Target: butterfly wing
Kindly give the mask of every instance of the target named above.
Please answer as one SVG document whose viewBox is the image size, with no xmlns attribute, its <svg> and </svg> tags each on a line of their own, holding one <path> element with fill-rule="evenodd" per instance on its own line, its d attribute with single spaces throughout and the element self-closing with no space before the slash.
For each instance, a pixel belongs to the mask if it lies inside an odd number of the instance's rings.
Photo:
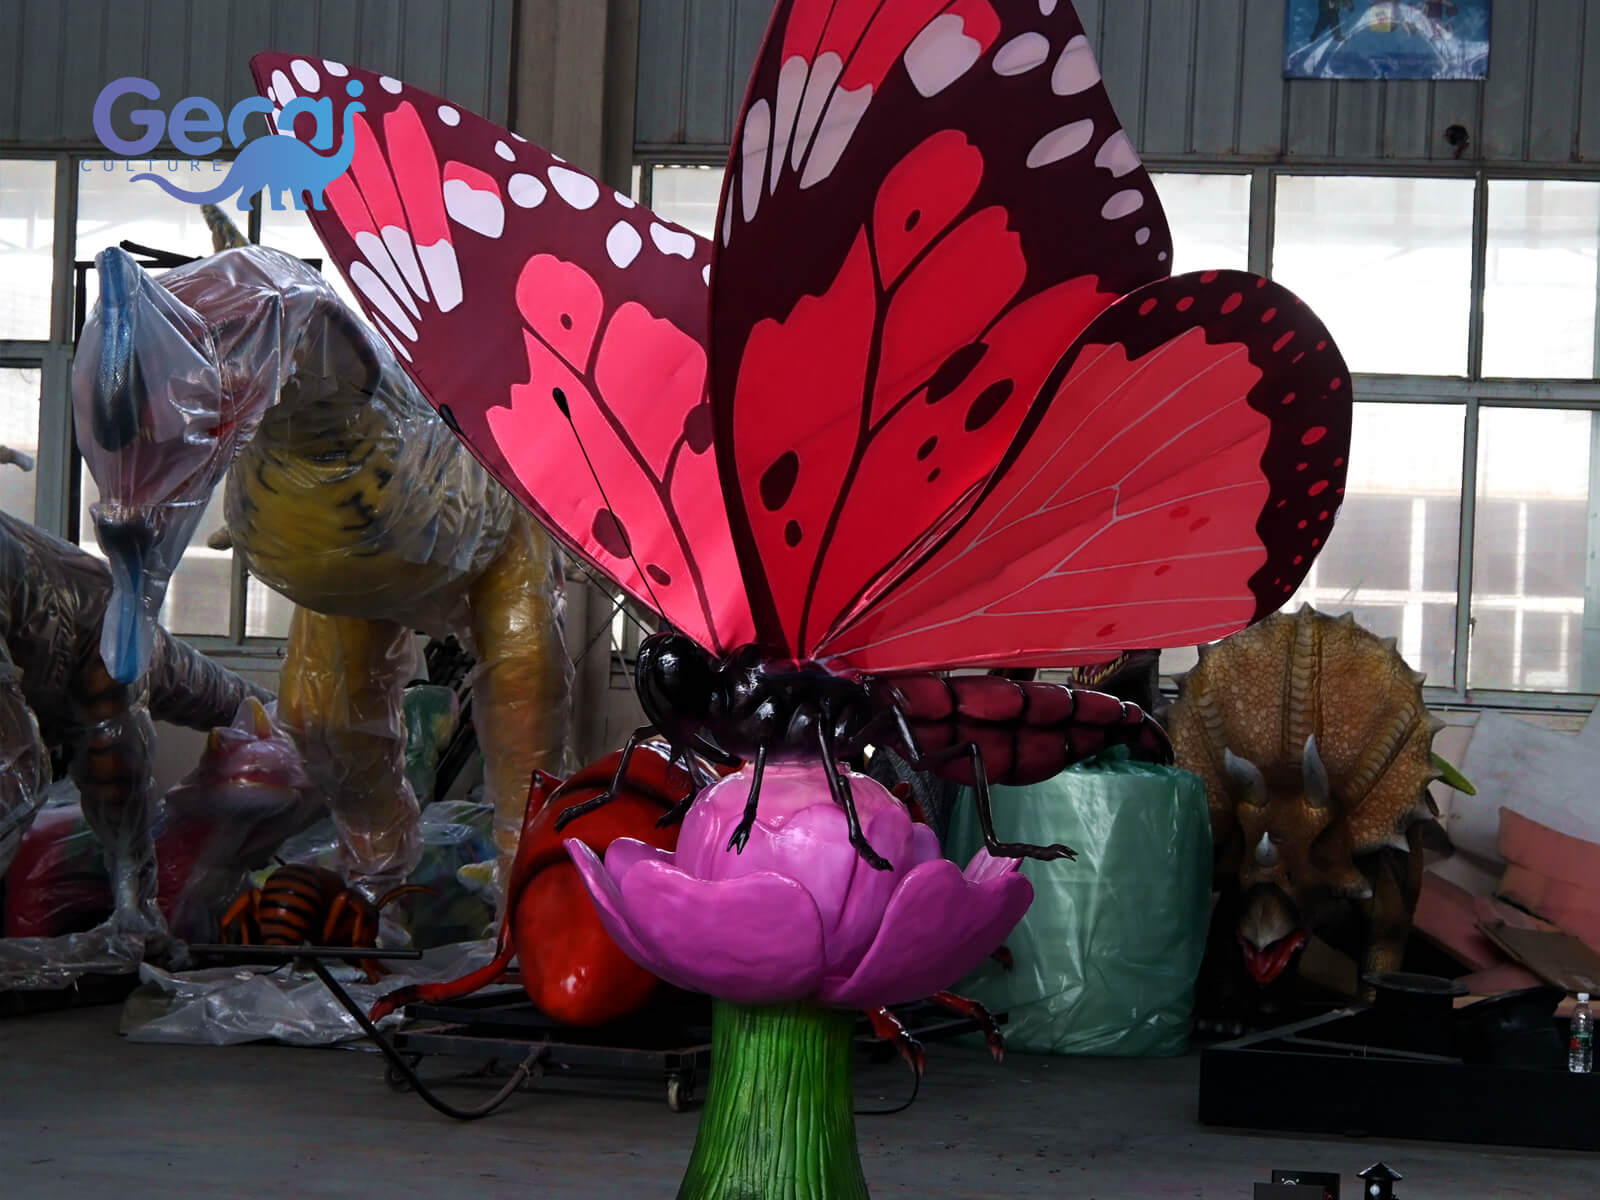
<svg viewBox="0 0 1600 1200">
<path fill-rule="evenodd" d="M 1081 26 L 1068 2 L 997 4 L 988 0 L 782 0 L 772 18 L 738 125 L 721 207 L 712 290 L 712 403 L 718 460 L 759 637 L 769 646 L 809 655 L 844 617 L 900 574 L 974 502 L 1020 427 L 1038 391 L 1075 335 L 1120 295 L 1169 273 L 1170 238 L 1152 185 L 1114 116 Z"/>
<path fill-rule="evenodd" d="M 257 84 L 280 110 L 297 96 L 329 101 L 351 165 L 325 188 L 326 208 L 308 212 L 325 245 L 416 383 L 486 468 L 570 548 L 683 631 L 714 650 L 744 643 L 754 632 L 720 495 L 706 394 L 709 244 L 494 124 L 391 78 L 330 62 L 266 53 L 251 60 Z M 314 122 L 300 116 L 293 132 L 309 142 Z M 571 419 L 563 419 L 553 395 L 559 388 Z"/>
<path fill-rule="evenodd" d="M 835 667 L 877 671 L 988 663 L 1059 665 L 1102 661 L 1124 648 L 1193 645 L 1224 636 L 1278 609 L 1302 580 L 1327 537 L 1343 493 L 1351 422 L 1349 374 L 1335 344 L 1316 316 L 1286 289 L 1247 272 L 1221 271 L 1172 277 L 1136 290 L 1095 319 L 1057 367 L 1010 451 L 971 514 L 917 567 L 819 649 L 819 657 Z"/>
</svg>

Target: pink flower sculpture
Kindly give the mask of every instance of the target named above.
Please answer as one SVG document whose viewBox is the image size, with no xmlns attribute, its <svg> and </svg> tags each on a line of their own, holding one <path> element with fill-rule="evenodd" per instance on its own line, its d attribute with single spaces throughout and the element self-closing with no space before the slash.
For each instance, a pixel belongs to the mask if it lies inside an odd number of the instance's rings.
<svg viewBox="0 0 1600 1200">
<path fill-rule="evenodd" d="M 729 849 L 729 838 L 742 816 L 751 781 L 748 769 L 720 781 L 701 795 L 685 819 L 675 854 L 627 838 L 612 842 L 603 861 L 577 839 L 565 843 L 611 935 L 634 960 L 672 984 L 743 1005 L 772 1005 L 803 1001 L 844 1008 L 869 1008 L 917 999 L 948 986 L 997 948 L 1032 902 L 1032 888 L 1015 859 L 996 859 L 981 849 L 964 872 L 942 857 L 933 831 L 911 820 L 904 806 L 877 782 L 858 774 L 848 778 L 866 837 L 892 864 L 892 871 L 873 870 L 850 845 L 844 811 L 833 801 L 819 765 L 768 765 L 763 776 L 758 818 L 742 853 Z"/>
</svg>

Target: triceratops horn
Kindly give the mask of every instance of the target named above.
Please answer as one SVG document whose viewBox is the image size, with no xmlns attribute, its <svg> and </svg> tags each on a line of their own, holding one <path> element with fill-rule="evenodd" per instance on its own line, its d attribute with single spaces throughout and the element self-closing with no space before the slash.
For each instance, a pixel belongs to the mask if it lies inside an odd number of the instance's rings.
<svg viewBox="0 0 1600 1200">
<path fill-rule="evenodd" d="M 1317 747 L 1314 735 L 1309 735 L 1306 741 L 1303 754 L 1303 782 L 1307 801 L 1312 807 L 1324 809 L 1331 806 L 1331 791 L 1328 776 Z"/>
<path fill-rule="evenodd" d="M 1267 833 L 1263 833 L 1261 838 L 1255 849 L 1254 856 L 1258 865 L 1265 867 L 1271 867 L 1277 865 L 1279 858 L 1277 847 L 1272 843 L 1270 837 Z"/>
<path fill-rule="evenodd" d="M 1251 762 L 1234 754 L 1230 749 L 1224 748 L 1224 765 L 1232 785 L 1242 803 L 1259 807 L 1266 803 L 1266 783 L 1261 771 Z"/>
</svg>

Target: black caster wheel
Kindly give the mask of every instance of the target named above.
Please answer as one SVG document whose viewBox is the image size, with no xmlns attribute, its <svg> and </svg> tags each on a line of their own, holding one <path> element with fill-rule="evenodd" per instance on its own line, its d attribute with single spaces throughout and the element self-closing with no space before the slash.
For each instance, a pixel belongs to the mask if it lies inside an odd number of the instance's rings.
<svg viewBox="0 0 1600 1200">
<path fill-rule="evenodd" d="M 666 1087 L 668 1108 L 674 1112 L 684 1112 L 693 1107 L 695 1103 L 693 1080 L 680 1076 L 673 1076 L 668 1079 Z"/>
</svg>

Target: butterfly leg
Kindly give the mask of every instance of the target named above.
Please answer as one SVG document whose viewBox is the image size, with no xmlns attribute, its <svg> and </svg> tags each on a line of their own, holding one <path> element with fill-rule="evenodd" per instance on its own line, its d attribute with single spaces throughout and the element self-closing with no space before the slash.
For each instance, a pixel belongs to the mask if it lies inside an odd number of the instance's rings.
<svg viewBox="0 0 1600 1200">
<path fill-rule="evenodd" d="M 753 775 L 744 811 L 740 820 L 729 840 L 727 849 L 742 853 L 756 819 L 759 792 L 765 765 L 767 752 L 765 745 L 759 745 L 757 749 L 753 767 Z"/>
<path fill-rule="evenodd" d="M 589 800 L 568 807 L 561 812 L 555 822 L 555 828 L 558 832 L 575 819 L 601 808 L 613 798 L 620 789 L 632 756 L 641 741 L 655 733 L 655 726 L 647 725 L 638 728 L 631 733 L 622 750 L 616 771 L 606 792 Z"/>
<path fill-rule="evenodd" d="M 892 870 L 892 865 L 872 848 L 865 838 L 848 780 L 839 772 L 832 739 L 825 724 L 820 723 L 815 726 L 824 771 L 834 800 L 845 812 L 850 843 L 867 864 L 877 870 Z"/>
<path fill-rule="evenodd" d="M 1076 859 L 1076 852 L 1064 844 L 1041 846 L 1025 843 L 1001 843 L 994 830 L 990 793 L 986 772 L 977 743 L 972 742 L 948 747 L 925 755 L 918 752 L 914 741 L 909 741 L 908 748 L 913 752 L 907 763 L 915 770 L 934 772 L 965 755 L 969 761 L 973 789 L 986 848 L 993 857 L 1030 858 L 1039 860 Z M 904 730 L 903 737 L 910 731 Z"/>
<path fill-rule="evenodd" d="M 697 776 L 696 755 L 723 766 L 739 766 L 743 761 L 697 735 L 691 735 L 685 750 L 673 745 L 674 759 L 681 756 L 691 782 L 690 790 L 687 796 L 667 810 L 656 823 L 657 828 L 665 828 L 682 822 L 697 798 L 701 788 L 717 781 L 700 763 L 697 768 L 707 776 L 703 780 Z"/>
<path fill-rule="evenodd" d="M 981 1004 L 953 992 L 943 991 L 933 994 L 929 999 L 938 1006 L 969 1017 L 978 1022 L 989 1049 L 996 1062 L 1004 1062 L 1005 1043 L 1000 1029 L 992 1014 Z"/>
</svg>

